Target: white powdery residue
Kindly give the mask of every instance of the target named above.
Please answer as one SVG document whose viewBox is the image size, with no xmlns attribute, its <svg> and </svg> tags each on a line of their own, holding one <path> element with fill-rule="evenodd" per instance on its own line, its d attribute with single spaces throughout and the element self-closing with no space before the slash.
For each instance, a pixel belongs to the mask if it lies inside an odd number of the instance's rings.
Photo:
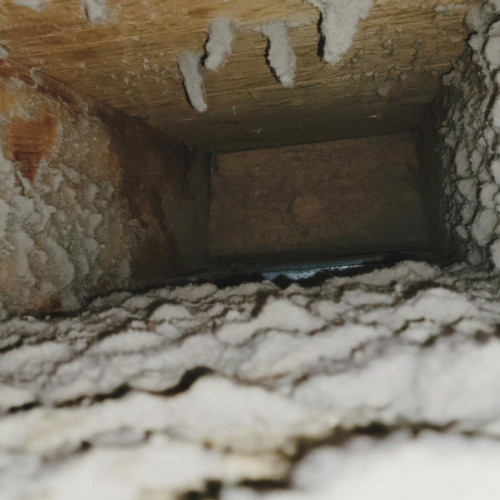
<svg viewBox="0 0 500 500">
<path fill-rule="evenodd" d="M 495 129 L 497 133 L 500 131 L 500 99 L 498 96 L 495 100 L 492 110 L 493 122 L 494 129 Z"/>
<path fill-rule="evenodd" d="M 155 301 L 155 297 L 149 297 L 141 295 L 134 295 L 126 299 L 123 303 L 123 307 L 128 310 L 133 312 L 139 310 L 147 308 L 151 303 Z"/>
<path fill-rule="evenodd" d="M 83 0 L 83 5 L 84 11 L 91 24 L 95 26 L 104 24 L 108 21 L 109 15 L 109 10 L 107 0 Z"/>
<path fill-rule="evenodd" d="M 497 6 L 490 2 L 484 2 L 482 7 L 476 7 L 470 10 L 467 16 L 467 24 L 474 31 L 470 37 L 468 49 L 450 76 L 449 102 L 440 104 L 448 109 L 440 130 L 442 138 L 438 147 L 440 159 L 438 167 L 441 180 L 439 206 L 440 216 L 445 222 L 442 228 L 449 247 L 460 251 L 468 262 L 475 265 L 490 263 L 493 255 L 489 246 L 500 221 L 496 204 L 500 179 L 500 163 L 497 150 L 498 136 L 500 129 L 500 107 L 498 70 L 500 66 L 500 25 L 496 12 Z"/>
<path fill-rule="evenodd" d="M 141 365 L 136 364 L 123 371 L 123 365 L 119 359 L 115 360 L 107 370 L 107 380 L 102 380 L 97 383 L 107 382 L 115 388 L 128 381 L 131 386 L 157 392 L 173 388 L 178 385 L 185 373 L 200 367 L 215 370 L 219 368 L 224 351 L 223 345 L 211 334 L 200 334 L 189 337 L 179 345 L 169 345 L 164 349 L 153 350 L 146 356 L 141 356 Z"/>
<path fill-rule="evenodd" d="M 461 211 L 462 223 L 463 224 L 467 226 L 471 223 L 474 217 L 475 213 L 475 206 L 471 203 L 464 205 Z M 459 226 L 462 227 L 464 226 Z"/>
<path fill-rule="evenodd" d="M 461 238 L 465 240 L 469 238 L 469 236 L 468 232 L 465 228 L 464 226 L 457 226 L 455 230 L 456 230 L 457 235 Z"/>
<path fill-rule="evenodd" d="M 391 425 L 399 419 L 410 418 L 417 418 L 415 393 L 412 389 L 414 383 L 418 360 L 416 348 L 401 348 L 379 356 L 370 363 L 331 375 L 311 376 L 294 390 L 294 400 L 306 406 L 312 405 L 319 406 L 325 410 L 334 410 L 343 424 L 347 427 L 366 424 L 366 421 L 374 420 Z"/>
<path fill-rule="evenodd" d="M 80 315 L 49 319 L 17 318 L 0 324 L 0 412 L 18 411 L 0 418 L 0 496 L 14 500 L 43 497 L 52 500 L 90 498 L 135 499 L 141 491 L 153 491 L 163 498 L 177 498 L 189 491 L 204 491 L 206 480 L 220 481 L 223 500 L 238 492 L 234 498 L 322 500 L 350 498 L 348 493 L 366 488 L 385 499 L 411 498 L 416 483 L 387 479 L 402 468 L 424 477 L 429 463 L 450 467 L 450 457 L 461 456 L 453 472 L 467 459 L 466 481 L 484 480 L 472 472 L 485 466 L 473 443 L 497 448 L 500 426 L 500 340 L 494 336 L 499 319 L 500 277 L 487 269 L 471 270 L 462 264 L 440 271 L 427 264 L 407 262 L 394 267 L 355 277 L 333 279 L 323 286 L 305 289 L 295 283 L 283 291 L 267 283 L 247 284 L 233 288 L 216 289 L 212 284 L 149 291 L 134 297 L 122 291 L 95 302 Z M 269 478 L 279 481 L 291 476 L 290 488 L 270 493 L 233 486 L 247 480 Z M 353 428 L 375 424 L 389 427 L 378 439 L 357 439 Z M 294 463 L 296 446 L 304 438 L 314 444 L 309 456 Z M 417 426 L 442 429 L 428 441 L 410 432 Z M 173 341 L 157 334 L 158 327 L 175 327 L 182 338 Z M 323 451 L 339 431 L 349 438 Z M 434 498 L 461 498 L 455 493 L 438 489 Z M 456 474 L 449 474 L 439 488 L 457 483 Z M 436 439 L 446 443 L 444 455 L 432 445 Z M 198 468 L 198 457 L 205 457 L 207 467 Z M 230 341 L 225 343 L 216 338 L 224 331 Z M 340 462 L 335 466 L 328 457 L 333 452 Z M 200 377 L 187 388 L 183 383 L 193 377 Z M 489 248 L 500 255 L 500 243 Z M 120 386 L 129 388 L 125 394 L 115 392 Z M 462 431 L 478 437 L 455 436 Z M 481 483 L 481 499 L 488 487 Z M 90 445 L 85 453 L 79 452 L 86 443 Z M 488 470 L 493 482 L 499 477 Z M 456 450 L 450 443 L 457 438 Z M 20 408 L 32 404 L 40 407 Z"/>
<path fill-rule="evenodd" d="M 467 177 L 470 173 L 470 162 L 468 152 L 465 148 L 461 147 L 458 150 L 455 156 L 455 162 L 457 173 L 460 177 Z"/>
<path fill-rule="evenodd" d="M 348 370 L 330 375 L 311 376 L 295 389 L 295 399 L 304 405 L 319 404 L 326 410 L 335 410 L 342 424 L 365 425 L 367 421 L 377 421 L 389 425 L 402 420 L 433 422 L 441 427 L 455 422 L 457 428 L 465 431 L 478 430 L 487 422 L 497 421 L 500 410 L 499 401 L 487 395 L 497 393 L 500 388 L 500 371 L 497 360 L 500 353 L 500 343 L 496 341 L 482 346 L 473 340 L 442 339 L 430 350 L 421 350 L 411 346 L 392 348 L 365 364 L 359 363 Z M 484 326 L 477 322 L 472 322 L 479 331 L 484 331 Z M 472 337 L 470 331 L 466 334 Z"/>
<path fill-rule="evenodd" d="M 424 291 L 405 303 L 395 311 L 394 308 L 381 308 L 365 314 L 361 314 L 359 319 L 367 324 L 378 322 L 384 325 L 392 331 L 396 330 L 411 322 L 418 322 L 425 319 L 446 325 L 452 324 L 462 317 L 473 317 L 478 314 L 477 308 L 464 297 L 460 294 L 443 288 L 436 288 Z"/>
<path fill-rule="evenodd" d="M 145 351 L 156 348 L 161 344 L 163 339 L 159 335 L 145 331 L 129 331 L 119 335 L 115 335 L 105 338 L 99 343 L 92 347 L 90 352 L 93 354 L 116 355 L 132 353 L 136 353 L 138 350 Z"/>
<path fill-rule="evenodd" d="M 251 338 L 255 333 L 261 329 L 275 329 L 306 333 L 322 328 L 325 324 L 322 319 L 313 316 L 301 307 L 296 306 L 292 302 L 285 299 L 278 299 L 267 304 L 260 315 L 256 318 L 252 320 L 239 323 L 227 323 L 221 328 L 217 334 L 218 338 L 227 343 L 237 345 L 245 342 Z"/>
<path fill-rule="evenodd" d="M 40 345 L 26 346 L 21 350 L 9 351 L 0 356 L 0 376 L 4 378 L 16 376 L 21 380 L 32 380 L 45 374 L 50 373 L 57 364 L 70 361 L 74 351 L 68 343 L 46 342 Z"/>
<path fill-rule="evenodd" d="M 185 319 L 189 319 L 193 317 L 187 308 L 183 305 L 166 303 L 158 307 L 153 313 L 150 318 L 150 321 L 155 322 L 169 322 L 173 320 Z"/>
<path fill-rule="evenodd" d="M 457 185 L 458 189 L 463 196 L 468 199 L 469 198 L 473 198 L 477 187 L 477 180 L 473 178 L 467 178 L 469 179 L 464 179 L 460 181 Z"/>
<path fill-rule="evenodd" d="M 38 463 L 19 464 L 23 473 L 31 466 L 32 473 L 24 481 L 20 480 L 11 484 L 6 480 L 2 489 L 6 494 L 2 499 L 16 500 L 41 498 L 41 492 L 44 500 L 85 500 L 91 498 L 101 500 L 175 499 L 183 496 L 182 493 L 190 491 L 202 491 L 210 481 L 237 483 L 247 480 L 268 480 L 279 479 L 285 472 L 286 464 L 272 456 L 251 456 L 233 453 L 225 453 L 201 447 L 198 445 L 171 439 L 161 435 L 153 435 L 146 443 L 131 447 L 98 447 L 89 455 L 84 453 L 55 467 Z M 16 460 L 10 455 L 4 459 Z"/>
<path fill-rule="evenodd" d="M 296 67 L 296 58 L 285 21 L 274 21 L 262 27 L 262 32 L 269 40 L 269 46 L 267 58 L 269 63 L 275 74 L 284 87 L 292 87 L 293 85 Z"/>
<path fill-rule="evenodd" d="M 62 289 L 71 285 L 75 277 L 75 269 L 74 265 L 65 249 L 52 238 L 47 237 L 44 243 L 44 247 L 48 250 L 51 256 L 51 260 L 53 263 L 57 263 L 58 273 L 54 273 L 53 281 L 56 286 Z"/>
<path fill-rule="evenodd" d="M 500 186 L 500 160 L 494 160 L 491 165 L 492 174 L 493 174 L 496 184 Z"/>
<path fill-rule="evenodd" d="M 324 60 L 330 64 L 333 65 L 339 62 L 350 48 L 354 39 L 356 33 L 359 20 L 364 19 L 369 15 L 373 5 L 373 0 L 307 0 L 319 9 L 322 15 L 321 30 L 325 42 L 324 47 Z"/>
<path fill-rule="evenodd" d="M 207 55 L 204 65 L 208 70 L 215 71 L 224 65 L 231 54 L 236 32 L 236 22 L 230 19 L 217 19 L 212 22 L 208 29 L 208 40 L 205 47 Z"/>
<path fill-rule="evenodd" d="M 312 452 L 297 467 L 293 475 L 292 483 L 297 492 L 289 496 L 278 497 L 283 500 L 328 500 L 332 499 L 357 500 L 368 498 L 375 500 L 419 500 L 423 498 L 434 500 L 450 499 L 465 500 L 476 498 L 483 500 L 495 500 L 500 490 L 500 477 L 495 474 L 495 464 L 500 458 L 500 444 L 483 438 L 470 438 L 463 436 L 445 436 L 427 431 L 415 438 L 409 433 L 399 433 L 381 443 L 373 439 L 359 438 L 352 441 L 346 448 L 324 447 Z M 270 494 L 252 498 L 266 500 L 278 499 Z M 222 500 L 238 500 L 237 496 L 223 495 Z"/>
<path fill-rule="evenodd" d="M 333 287 L 333 288 L 347 284 L 357 283 L 383 287 L 388 285 L 392 282 L 409 283 L 415 281 L 436 279 L 439 275 L 439 271 L 437 267 L 432 266 L 428 263 L 412 261 L 407 261 L 399 264 L 393 267 L 376 270 L 370 273 L 352 277 L 336 277 L 329 280 L 322 286 L 325 288 Z"/>
<path fill-rule="evenodd" d="M 265 452 L 281 447 L 290 439 L 291 435 L 321 435 L 326 432 L 325 423 L 314 406 L 303 406 L 275 392 L 267 390 L 261 387 L 243 386 L 233 381 L 217 377 L 205 377 L 197 382 L 188 392 L 180 395 L 169 403 L 170 410 L 163 413 L 172 415 L 177 422 L 172 422 L 172 430 L 176 435 L 185 439 L 203 442 L 209 440 L 217 447 L 223 449 L 227 447 L 246 453 Z M 222 416 L 219 408 L 226 408 Z M 203 416 L 201 422 L 198 416 Z"/>
<path fill-rule="evenodd" d="M 358 289 L 354 290 L 346 291 L 343 295 L 343 300 L 350 305 L 356 307 L 368 305 L 388 305 L 394 303 L 394 298 L 391 296 L 384 293 L 368 292 L 361 290 Z"/>
<path fill-rule="evenodd" d="M 476 429 L 485 423 L 497 420 L 500 410 L 500 401 L 495 398 L 490 398 L 487 394 L 496 394 L 500 389 L 500 366 L 498 362 L 500 354 L 500 342 L 494 341 L 484 344 L 479 344 L 473 340 L 458 342 L 448 339 L 441 339 L 432 350 L 420 352 L 419 369 L 414 381 L 415 385 L 413 389 L 418 400 L 419 414 L 423 421 L 432 421 L 439 425 L 445 425 L 457 421 L 462 429 Z M 452 386 L 455 390 L 449 391 Z"/>
<path fill-rule="evenodd" d="M 341 361 L 347 359 L 354 350 L 371 341 L 375 341 L 392 335 L 389 330 L 362 325 L 348 325 L 335 328 L 310 336 L 297 336 L 274 331 L 271 332 L 258 342 L 253 356 L 241 366 L 241 373 L 250 380 L 261 380 L 265 378 L 290 375 L 294 377 L 299 377 L 318 364 L 327 360 L 336 360 Z"/>
<path fill-rule="evenodd" d="M 386 82 L 384 83 L 383 83 L 377 87 L 376 91 L 379 97 L 387 97 L 391 91 L 392 85 L 390 82 Z"/>
<path fill-rule="evenodd" d="M 271 293 L 278 290 L 278 288 L 274 283 L 268 282 L 263 282 L 261 283 L 245 283 L 241 285 L 231 288 L 223 290 L 218 290 L 213 296 L 214 299 L 219 300 L 223 300 L 227 299 L 231 297 L 251 297 L 258 293 Z"/>
<path fill-rule="evenodd" d="M 491 7 L 498 13 L 500 13 L 500 0 L 487 0 L 487 4 Z"/>
<path fill-rule="evenodd" d="M 0 59 L 4 59 L 8 57 L 9 55 L 8 51 L 4 48 L 5 47 L 0 46 Z"/>
<path fill-rule="evenodd" d="M 0 240 L 1 240 L 5 237 L 5 233 L 7 228 L 8 221 L 8 217 L 11 210 L 9 206 L 5 201 L 0 198 Z"/>
<path fill-rule="evenodd" d="M 117 400 L 110 400 L 89 408 L 62 409 L 40 408 L 20 417 L 7 417 L 0 421 L 1 451 L 14 451 L 37 454 L 41 457 L 53 455 L 59 450 L 70 447 L 75 450 L 84 442 L 92 442 L 96 437 L 112 435 L 124 429 L 133 430 L 136 435 L 148 432 L 166 432 L 170 435 L 195 443 L 210 442 L 212 446 L 222 450 L 229 447 L 243 453 L 268 452 L 283 446 L 293 437 L 322 435 L 328 431 L 327 422 L 334 422 L 334 419 L 326 419 L 313 405 L 305 406 L 279 394 L 262 388 L 243 385 L 218 377 L 206 377 L 199 380 L 186 392 L 171 398 L 138 393 L 134 393 Z"/>
<path fill-rule="evenodd" d="M 49 0 L 13 0 L 15 4 L 22 6 L 27 7 L 33 10 L 40 12 L 44 9 Z"/>
<path fill-rule="evenodd" d="M 462 10 L 468 7 L 467 6 L 467 5 L 463 3 L 459 3 L 461 4 L 453 4 L 443 5 L 439 4 L 435 7 L 434 11 L 438 13 L 445 12 L 453 12 L 458 10 Z"/>
<path fill-rule="evenodd" d="M 485 209 L 479 213 L 476 217 L 472 226 L 472 234 L 475 240 L 479 246 L 483 247 L 488 243 L 492 236 L 495 228 L 498 222 L 498 217 L 494 209 Z"/>
<path fill-rule="evenodd" d="M 498 191 L 498 186 L 493 183 L 489 183 L 484 185 L 481 189 L 481 193 L 480 197 L 482 205 L 487 208 L 495 208 L 495 203 L 494 199 Z"/>
<path fill-rule="evenodd" d="M 496 268 L 496 269 L 500 269 L 500 239 L 498 239 L 491 245 L 490 250 L 490 252 L 492 261 Z"/>
<path fill-rule="evenodd" d="M 17 388 L 7 385 L 0 383 L 0 415 L 5 412 L 12 408 L 18 408 L 23 406 L 34 402 L 35 398 L 33 394 L 28 390 Z"/>
<path fill-rule="evenodd" d="M 491 23 L 494 17 L 494 13 L 488 11 L 480 6 L 473 6 L 467 13 L 465 21 L 468 28 L 472 31 L 479 32 L 483 32 Z"/>
<path fill-rule="evenodd" d="M 207 283 L 202 285 L 189 285 L 182 287 L 177 287 L 170 292 L 168 298 L 171 299 L 180 300 L 188 302 L 198 302 L 212 295 L 217 292 L 217 287 L 211 283 Z"/>
<path fill-rule="evenodd" d="M 202 113 L 208 110 L 205 98 L 205 93 L 203 76 L 201 70 L 201 65 L 200 58 L 195 52 L 187 52 L 178 57 L 178 65 L 182 76 L 185 89 L 189 99 L 190 103 L 198 112 Z"/>
<path fill-rule="evenodd" d="M 500 37 L 496 36 L 491 36 L 486 43 L 484 50 L 485 56 L 489 63 L 492 70 L 497 70 L 500 66 Z"/>
</svg>

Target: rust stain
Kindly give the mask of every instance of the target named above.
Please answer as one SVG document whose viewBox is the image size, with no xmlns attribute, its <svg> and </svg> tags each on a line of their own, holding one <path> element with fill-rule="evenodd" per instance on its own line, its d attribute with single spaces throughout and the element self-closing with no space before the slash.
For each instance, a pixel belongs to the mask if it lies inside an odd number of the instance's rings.
<svg viewBox="0 0 500 500">
<path fill-rule="evenodd" d="M 14 162 L 18 167 L 22 175 L 32 183 L 35 179 L 41 160 L 49 155 L 56 139 L 58 121 L 47 113 L 39 118 L 32 120 L 27 120 L 17 117 L 13 118 L 5 127 L 2 135 L 4 154 L 7 159 Z"/>
<path fill-rule="evenodd" d="M 13 105 L 13 98 L 11 94 L 5 88 L 1 88 L 0 91 L 0 113 L 6 115 L 8 115 Z"/>
<path fill-rule="evenodd" d="M 63 306 L 61 301 L 61 297 L 57 294 L 54 294 L 41 300 L 37 304 L 35 310 L 36 314 L 52 314 L 59 313 L 63 311 Z"/>
<path fill-rule="evenodd" d="M 15 315 L 20 316 L 28 314 L 36 317 L 40 317 L 49 314 L 56 314 L 64 311 L 60 295 L 56 293 L 37 299 L 30 306 L 20 303 L 11 304 L 10 309 Z"/>
</svg>

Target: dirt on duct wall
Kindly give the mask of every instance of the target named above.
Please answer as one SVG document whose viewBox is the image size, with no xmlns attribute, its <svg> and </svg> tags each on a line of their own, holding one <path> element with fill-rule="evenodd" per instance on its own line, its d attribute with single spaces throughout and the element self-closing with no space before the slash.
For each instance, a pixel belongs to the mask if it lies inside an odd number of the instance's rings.
<svg viewBox="0 0 500 500">
<path fill-rule="evenodd" d="M 419 133 L 418 148 L 421 154 L 421 163 L 427 166 L 428 183 L 430 194 L 429 216 L 436 241 L 440 243 L 443 253 L 452 254 L 472 265 L 488 265 L 500 269 L 500 145 L 498 137 L 500 129 L 500 103 L 498 70 L 500 66 L 500 18 L 496 2 L 485 2 L 484 9 L 472 8 L 467 17 L 467 23 L 473 32 L 468 42 L 468 49 L 453 71 L 443 78 L 444 88 Z"/>
<path fill-rule="evenodd" d="M 0 134 L 1 140 L 0 181 L 0 318 L 12 314 L 42 314 L 79 309 L 90 297 L 117 289 L 140 287 L 161 283 L 162 279 L 191 270 L 201 264 L 206 233 L 205 215 L 208 210 L 208 156 L 177 145 L 164 136 L 141 123 L 105 109 L 57 84 L 10 62 L 2 61 L 0 69 L 3 76 L 0 86 Z"/>
</svg>

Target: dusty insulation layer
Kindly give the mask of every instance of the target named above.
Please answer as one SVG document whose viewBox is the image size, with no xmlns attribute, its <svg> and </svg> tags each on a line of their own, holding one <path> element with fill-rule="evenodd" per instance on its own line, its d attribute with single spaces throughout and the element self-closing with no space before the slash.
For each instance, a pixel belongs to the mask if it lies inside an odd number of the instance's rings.
<svg viewBox="0 0 500 500">
<path fill-rule="evenodd" d="M 117 293 L 94 302 L 79 316 L 42 321 L 25 317 L 0 324 L 0 499 L 80 499 L 133 500 L 149 498 L 182 498 L 189 491 L 217 491 L 224 500 L 367 498 L 383 499 L 422 498 L 421 480 L 427 481 L 428 498 L 493 498 L 500 488 L 496 467 L 500 458 L 500 403 L 496 396 L 500 387 L 499 278 L 459 266 L 444 272 L 425 264 L 411 262 L 352 278 L 334 278 L 317 287 L 305 289 L 295 284 L 282 291 L 270 282 L 250 283 L 222 290 L 211 284 L 162 289 L 143 294 Z M 268 484 L 274 491 L 259 491 L 258 484 Z M 473 497 L 469 492 L 480 483 L 481 491 Z"/>
<path fill-rule="evenodd" d="M 499 222 L 500 204 L 499 186 L 500 182 L 500 151 L 499 147 L 500 117 L 500 104 L 498 74 L 500 63 L 500 16 L 494 2 L 486 2 L 484 8 L 471 9 L 466 19 L 473 33 L 468 42 L 469 48 L 454 70 L 444 78 L 445 89 L 441 97 L 441 107 L 444 112 L 444 121 L 436 120 L 437 133 L 439 137 L 436 148 L 438 156 L 433 167 L 439 171 L 439 187 L 434 208 L 444 226 L 445 247 L 458 249 L 461 258 L 473 265 L 492 263 L 496 268 L 500 268 L 500 226 Z"/>
</svg>

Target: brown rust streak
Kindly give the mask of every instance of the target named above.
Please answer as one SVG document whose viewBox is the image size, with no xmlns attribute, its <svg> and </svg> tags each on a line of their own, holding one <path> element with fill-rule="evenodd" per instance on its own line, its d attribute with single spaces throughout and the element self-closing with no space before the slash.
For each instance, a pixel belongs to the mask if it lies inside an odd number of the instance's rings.
<svg viewBox="0 0 500 500">
<path fill-rule="evenodd" d="M 7 159 L 14 162 L 23 176 L 32 183 L 34 182 L 41 160 L 48 157 L 54 145 L 57 134 L 57 127 L 58 123 L 56 119 L 50 115 L 45 113 L 38 118 L 33 120 L 25 120 L 16 116 L 8 122 L 3 131 L 2 138 L 4 153 Z"/>
</svg>

